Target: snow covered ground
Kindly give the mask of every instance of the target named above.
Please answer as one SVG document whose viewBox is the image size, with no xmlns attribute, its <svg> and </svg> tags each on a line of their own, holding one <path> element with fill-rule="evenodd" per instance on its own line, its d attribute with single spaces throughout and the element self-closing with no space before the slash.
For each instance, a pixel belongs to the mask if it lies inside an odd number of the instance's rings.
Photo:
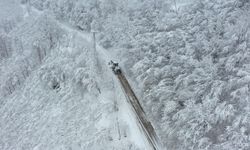
<svg viewBox="0 0 250 150">
<path fill-rule="evenodd" d="M 0 0 L 0 134 L 0 149 L 103 149 L 132 150 L 147 149 L 146 143 L 135 124 L 133 115 L 129 110 L 117 80 L 106 65 L 111 58 L 120 62 L 125 74 L 140 100 L 146 113 L 156 130 L 163 145 L 169 149 L 186 150 L 246 150 L 250 149 L 249 109 L 250 69 L 249 65 L 250 55 L 250 5 L 249 0 L 173 0 L 169 1 L 163 0 L 41 0 Z M 97 53 L 94 54 L 92 36 L 89 32 L 93 29 L 97 31 Z"/>
<path fill-rule="evenodd" d="M 0 111 L 1 115 L 0 120 L 0 149 L 6 150 L 9 149 L 68 149 L 105 150 L 109 149 L 118 150 L 125 150 L 148 149 L 144 138 L 138 128 L 132 114 L 129 110 L 124 96 L 119 85 L 111 71 L 107 66 L 110 56 L 105 50 L 98 45 L 98 56 L 93 56 L 92 35 L 80 31 L 73 27 L 46 15 L 46 13 L 24 5 L 18 5 L 12 6 L 11 2 L 5 1 L 2 6 L 8 6 L 10 3 L 9 9 L 15 9 L 24 16 L 13 30 L 7 35 L 21 41 L 21 45 L 11 44 L 18 47 L 19 51 L 15 49 L 11 50 L 12 53 L 5 57 L 1 58 L 1 84 Z M 46 36 L 50 36 L 50 41 L 46 41 Z M 94 66 L 94 61 L 97 61 L 98 66 Z M 1 10 L 4 14 L 8 10 Z M 53 35 L 49 35 L 52 30 Z M 27 64 L 17 64 L 27 62 Z"/>
</svg>

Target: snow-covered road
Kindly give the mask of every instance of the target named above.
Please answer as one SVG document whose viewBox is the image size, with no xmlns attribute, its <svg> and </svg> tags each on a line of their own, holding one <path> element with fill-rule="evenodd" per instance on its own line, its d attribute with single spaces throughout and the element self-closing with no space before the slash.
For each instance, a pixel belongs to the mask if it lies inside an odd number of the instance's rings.
<svg viewBox="0 0 250 150">
<path fill-rule="evenodd" d="M 159 140 L 153 127 L 146 117 L 145 113 L 140 103 L 133 90 L 123 73 L 119 74 L 117 74 L 117 78 L 118 78 L 125 94 L 127 98 L 127 102 L 130 106 L 132 112 L 133 112 L 139 127 L 141 130 L 141 131 L 145 136 L 146 137 L 151 149 L 156 150 L 160 150 L 162 149 L 160 145 Z"/>
</svg>

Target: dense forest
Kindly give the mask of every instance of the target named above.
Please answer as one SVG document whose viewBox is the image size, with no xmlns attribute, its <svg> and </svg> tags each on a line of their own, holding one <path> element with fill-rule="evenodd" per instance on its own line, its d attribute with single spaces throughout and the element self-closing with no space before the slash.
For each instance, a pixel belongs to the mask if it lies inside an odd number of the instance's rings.
<svg viewBox="0 0 250 150">
<path fill-rule="evenodd" d="M 250 149 L 250 58 L 250 0 L 244 0 L 150 0 L 23 0 L 19 3 L 24 6 L 29 14 L 33 9 L 42 14 L 31 21 L 23 21 L 23 18 L 17 15 L 10 19 L 0 19 L 0 99 L 10 96 L 17 89 L 23 86 L 26 80 L 35 69 L 42 65 L 44 60 L 50 55 L 58 53 L 62 43 L 68 46 L 64 30 L 58 26 L 58 22 L 71 26 L 82 32 L 97 32 L 97 42 L 110 53 L 116 56 L 130 80 L 138 83 L 133 85 L 142 101 L 142 105 L 156 130 L 164 146 L 170 149 L 181 150 L 186 149 L 219 150 L 245 150 Z M 39 75 L 52 86 L 56 87 L 58 83 L 66 81 L 68 72 L 74 69 L 63 70 L 52 68 L 44 68 L 51 71 L 54 77 L 41 71 Z M 88 90 L 95 89 L 95 93 L 98 93 L 96 82 L 87 80 Z M 85 76 L 87 71 L 79 69 L 74 75 L 76 80 Z M 82 84 L 74 80 L 79 87 L 84 88 Z M 72 61 L 70 57 L 60 62 Z M 73 45 L 79 49 L 85 48 Z M 74 58 L 80 53 L 76 52 Z M 89 61 L 80 59 L 82 61 Z"/>
</svg>

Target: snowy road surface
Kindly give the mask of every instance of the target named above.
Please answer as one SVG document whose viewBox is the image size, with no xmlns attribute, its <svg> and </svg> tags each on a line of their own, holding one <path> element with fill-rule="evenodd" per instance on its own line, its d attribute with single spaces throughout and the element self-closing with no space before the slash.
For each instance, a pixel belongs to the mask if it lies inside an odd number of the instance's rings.
<svg viewBox="0 0 250 150">
<path fill-rule="evenodd" d="M 146 137 L 149 144 L 153 150 L 158 150 L 162 149 L 160 147 L 159 140 L 153 127 L 149 121 L 147 119 L 145 115 L 145 113 L 139 102 L 139 101 L 132 89 L 129 83 L 123 73 L 119 74 L 117 74 L 117 76 L 124 91 L 124 94 L 126 94 L 127 100 L 127 101 L 130 105 L 134 113 L 139 124 L 137 125 L 140 127 L 141 131 Z"/>
</svg>

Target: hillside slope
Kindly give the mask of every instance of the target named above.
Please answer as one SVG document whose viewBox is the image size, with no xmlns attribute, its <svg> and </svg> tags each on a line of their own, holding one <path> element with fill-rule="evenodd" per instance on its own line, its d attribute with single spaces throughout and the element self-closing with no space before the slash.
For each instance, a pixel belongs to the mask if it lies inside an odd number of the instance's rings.
<svg viewBox="0 0 250 150">
<path fill-rule="evenodd" d="M 6 46 L 1 49 L 4 54 L 5 48 L 9 46 L 8 55 L 2 55 L 0 68 L 1 74 L 0 111 L 1 115 L 0 120 L 0 149 L 6 150 L 11 149 L 75 149 L 102 150 L 111 149 L 122 150 L 120 149 L 129 150 L 146 149 L 145 144 L 138 130 L 133 122 L 131 116 L 127 113 L 124 94 L 123 95 L 118 83 L 114 81 L 112 72 L 107 67 L 107 58 L 101 55 L 93 56 L 92 37 L 88 34 L 84 34 L 76 29 L 58 21 L 45 13 L 31 8 L 27 12 L 27 7 L 19 5 L 14 6 L 9 6 L 13 9 L 21 9 L 22 13 L 18 15 L 24 17 L 17 22 L 16 25 L 7 32 L 3 31 L 4 36 L 9 42 L 4 41 Z M 99 61 L 96 67 L 94 61 Z"/>
<path fill-rule="evenodd" d="M 7 21 L 3 21 L 0 30 L 0 94 L 1 112 L 7 112 L 1 119 L 1 125 L 3 129 L 1 136 L 4 140 L 3 144 L 12 142 L 11 133 L 17 134 L 19 130 L 9 127 L 14 123 L 18 124 L 20 120 L 15 121 L 19 116 L 22 109 L 15 111 L 14 102 L 24 99 L 24 104 L 36 97 L 39 103 L 41 97 L 51 94 L 57 96 L 56 101 L 66 103 L 58 100 L 67 96 L 72 97 L 78 97 L 80 106 L 80 97 L 87 100 L 88 108 L 93 106 L 93 113 L 103 107 L 95 106 L 93 99 L 97 100 L 96 104 L 102 104 L 103 90 L 110 94 L 106 95 L 108 103 L 119 103 L 112 99 L 121 95 L 120 99 L 124 99 L 118 85 L 104 66 L 104 61 L 95 61 L 113 58 L 119 61 L 134 90 L 139 98 L 148 118 L 152 123 L 164 146 L 169 149 L 180 150 L 227 150 L 250 149 L 249 109 L 250 75 L 250 0 L 175 0 L 171 1 L 161 0 L 131 0 L 127 1 L 115 0 L 21 0 L 23 11 L 17 8 Z M 140 137 L 133 137 L 139 134 L 127 134 L 125 139 L 118 142 L 109 142 L 104 146 L 120 149 L 137 149 L 144 149 L 140 145 L 144 145 L 143 141 L 139 141 Z M 105 51 L 99 46 L 99 59 L 91 51 L 92 43 L 90 34 L 84 34 L 96 30 L 97 42 L 108 51 Z M 125 133 L 132 133 L 133 125 L 126 126 L 131 118 L 125 113 L 121 113 L 123 120 Z M 116 110 L 109 105 L 101 112 L 111 114 Z M 20 7 L 19 2 L 15 1 L 8 8 Z M 96 141 L 106 138 L 96 138 L 91 144 L 103 145 Z M 112 127 L 107 124 L 107 133 L 113 132 Z M 110 120 L 117 120 L 117 114 Z M 43 95 L 35 94 L 40 90 Z M 28 131 L 29 127 L 20 131 Z M 9 4 L 7 0 L 1 3 Z M 98 121 L 93 121 L 92 127 Z M 29 99 L 24 97 L 32 95 Z M 126 106 L 121 108 L 126 111 Z M 120 144 L 123 140 L 124 144 Z"/>
</svg>

